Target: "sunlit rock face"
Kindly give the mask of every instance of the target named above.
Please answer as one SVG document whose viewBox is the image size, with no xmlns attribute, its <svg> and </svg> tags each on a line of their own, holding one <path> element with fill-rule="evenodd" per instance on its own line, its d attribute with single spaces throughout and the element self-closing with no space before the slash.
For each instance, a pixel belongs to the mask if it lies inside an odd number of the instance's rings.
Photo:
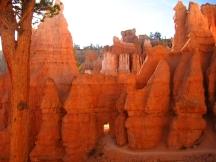
<svg viewBox="0 0 216 162">
<path fill-rule="evenodd" d="M 110 75 L 123 73 L 126 74 L 133 73 L 137 73 L 140 69 L 143 63 L 145 56 L 146 50 L 150 48 L 151 48 L 151 44 L 147 37 L 141 36 L 138 38 L 136 35 L 136 30 L 134 29 L 130 29 L 132 30 L 121 31 L 122 38 L 120 40 L 118 37 L 114 37 L 113 40 L 113 45 L 105 50 L 104 55 L 103 53 L 102 68 L 101 73 L 102 73 L 107 75 L 112 74 Z"/>
<path fill-rule="evenodd" d="M 78 70 L 76 62 L 74 55 L 73 43 L 71 35 L 67 28 L 68 26 L 63 14 L 63 5 L 62 8 L 61 13 L 57 15 L 52 18 L 46 18 L 45 21 L 39 24 L 38 29 L 35 29 L 32 34 L 31 50 L 30 63 L 30 105 L 32 113 L 31 119 L 32 123 L 31 131 L 34 138 L 39 131 L 42 119 L 40 108 L 41 103 L 43 94 L 43 90 L 47 79 L 50 78 L 54 81 L 57 87 L 59 94 L 60 98 L 64 101 L 69 92 L 72 81 L 77 74 L 78 76 Z"/>
<path fill-rule="evenodd" d="M 125 53 L 119 55 L 119 66 L 118 71 L 121 73 L 129 73 L 130 71 L 130 55 L 128 54 L 123 54 Z"/>
<path fill-rule="evenodd" d="M 33 30 L 32 36 L 31 49 L 31 60 L 30 64 L 31 72 L 31 84 L 34 84 L 34 80 L 37 79 L 42 83 L 46 82 L 47 78 L 52 78 L 58 86 L 62 83 L 63 84 L 69 83 L 70 84 L 74 76 L 78 74 L 78 70 L 76 62 L 74 55 L 73 41 L 70 33 L 68 29 L 68 25 L 66 20 L 63 14 L 63 5 L 61 5 L 61 12 L 57 15 L 51 18 L 46 18 L 43 22 L 39 24 L 38 29 Z"/>
<path fill-rule="evenodd" d="M 185 47 L 190 48 L 199 48 L 200 52 L 204 54 L 207 54 L 212 52 L 215 44 L 212 33 L 211 32 L 209 29 L 209 26 L 207 17 L 204 15 L 202 13 L 198 4 L 191 2 L 189 5 L 189 11 L 187 15 L 186 26 L 187 33 L 188 39 L 187 43 L 185 43 Z M 207 56 L 201 56 L 204 57 L 209 57 Z M 205 64 L 205 62 L 202 63 Z"/>
<path fill-rule="evenodd" d="M 39 25 L 38 29 L 34 30 L 32 35 L 31 54 L 31 86 L 35 85 L 44 84 L 44 83 L 48 77 L 52 78 L 56 83 L 58 88 L 62 90 L 65 85 L 69 85 L 72 81 L 74 76 L 78 74 L 78 70 L 74 55 L 73 43 L 70 32 L 69 32 L 67 27 L 67 23 L 62 12 L 60 14 L 52 18 L 47 18 L 44 22 Z"/>
<path fill-rule="evenodd" d="M 117 55 L 115 55 L 110 52 L 107 52 L 103 54 L 102 66 L 101 73 L 106 74 L 112 75 L 116 75 L 117 73 L 117 68 L 118 64 L 117 59 Z"/>
<path fill-rule="evenodd" d="M 208 21 L 208 25 L 210 29 L 210 31 L 211 31 L 215 41 L 216 43 L 216 5 L 206 4 L 204 5 L 202 5 L 201 8 L 202 13 L 207 17 Z"/>
<path fill-rule="evenodd" d="M 151 76 L 155 70 L 155 69 L 160 61 L 161 60 L 167 57 L 171 50 L 163 46 L 156 46 L 152 48 L 151 48 L 146 51 L 146 57 L 144 62 L 141 67 L 140 71 L 138 72 L 136 76 L 137 76 L 137 88 L 143 88 L 147 83 Z"/>
<path fill-rule="evenodd" d="M 212 7 L 208 7 L 210 6 L 208 5 L 204 5 L 201 7 L 197 4 L 193 2 L 190 2 L 188 10 L 187 11 L 181 1 L 179 1 L 175 8 L 176 13 L 174 19 L 176 32 L 174 38 L 173 50 L 175 51 L 179 51 L 181 50 L 185 52 L 188 51 L 188 53 L 191 49 L 198 48 L 201 53 L 201 57 L 202 67 L 203 73 L 206 68 L 207 68 L 209 60 L 213 51 L 213 48 L 215 44 L 214 35 L 215 32 L 214 29 L 215 24 L 213 23 L 214 19 L 212 15 L 214 15 L 214 5 L 210 5 Z"/>
<path fill-rule="evenodd" d="M 199 47 L 202 52 L 209 52 L 214 44 L 214 42 L 213 37 L 215 40 L 215 15 L 216 9 L 215 5 L 206 4 L 201 6 L 201 7 L 197 4 L 193 2 L 190 2 L 188 11 L 186 8 L 182 2 L 183 1 L 178 1 L 178 2 L 174 9 L 175 11 L 174 21 L 175 23 L 175 29 L 176 31 L 174 37 L 173 45 L 173 49 L 174 51 L 178 51 L 182 49 L 185 44 L 187 40 L 191 41 L 191 46 L 195 46 Z"/>
<path fill-rule="evenodd" d="M 184 45 L 181 49 L 181 57 L 177 67 L 174 74 L 173 83 L 173 99 L 172 101 L 174 106 L 173 108 L 177 116 L 173 118 L 173 120 L 170 127 L 170 131 L 168 139 L 168 144 L 170 148 L 174 148 L 176 149 L 192 147 L 202 136 L 206 127 L 206 122 L 202 116 L 207 112 L 206 102 L 205 102 L 208 98 L 207 92 L 209 92 L 209 100 L 212 102 L 207 102 L 207 104 L 214 105 L 214 98 L 212 94 L 214 91 L 214 86 L 212 86 L 214 81 L 214 71 L 211 67 L 215 65 L 211 63 L 211 59 L 215 60 L 214 59 L 214 54 L 213 54 L 215 42 L 213 38 L 213 34 L 209 27 L 211 26 L 207 17 L 202 13 L 199 5 L 195 3 L 191 2 L 186 16 L 185 27 L 187 39 Z M 176 33 L 180 31 L 180 29 L 176 29 Z M 186 11 L 181 11 L 182 13 Z"/>
<path fill-rule="evenodd" d="M 174 51 L 178 51 L 181 50 L 181 49 L 185 43 L 186 39 L 186 25 L 185 27 L 186 22 L 187 10 L 182 1 L 178 1 L 178 2 L 174 9 L 175 11 L 174 21 L 175 23 L 175 32 L 176 30 L 173 42 L 173 49 Z"/>
<path fill-rule="evenodd" d="M 187 14 L 187 19 L 186 24 L 187 28 L 187 32 L 197 32 L 198 36 L 200 33 L 200 35 L 206 33 L 210 32 L 209 31 L 208 25 L 208 21 L 207 19 L 202 13 L 200 9 L 200 7 L 197 3 L 191 2 L 189 4 L 189 10 L 188 8 L 189 12 Z"/>
</svg>

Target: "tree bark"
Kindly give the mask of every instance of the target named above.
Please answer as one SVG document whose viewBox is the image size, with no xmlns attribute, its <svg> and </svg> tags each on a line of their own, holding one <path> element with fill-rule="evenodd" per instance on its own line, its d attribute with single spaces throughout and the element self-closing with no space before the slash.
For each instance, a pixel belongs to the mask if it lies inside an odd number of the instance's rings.
<svg viewBox="0 0 216 162">
<path fill-rule="evenodd" d="M 2 38 L 2 42 L 3 52 L 5 56 L 9 71 L 11 79 L 11 83 L 12 87 L 11 92 L 11 114 L 12 116 L 10 126 L 10 162 L 27 162 L 29 157 L 29 142 L 30 112 L 28 104 L 29 96 L 29 67 L 30 49 L 32 25 L 32 18 L 35 0 L 22 0 L 22 16 L 19 24 L 16 24 L 16 20 L 13 13 L 12 5 L 11 0 L 7 0 L 3 1 L 0 1 L 0 23 L 2 23 L 0 26 L 0 34 Z M 18 34 L 16 41 L 15 37 L 15 33 L 16 29 Z"/>
<path fill-rule="evenodd" d="M 30 52 L 31 34 L 32 28 L 27 25 L 22 28 L 23 30 L 18 39 L 17 43 L 17 47 L 12 59 L 11 74 L 12 92 L 11 101 L 12 117 L 10 135 L 11 135 L 10 154 L 10 162 L 27 162 L 29 157 L 29 144 L 30 118 L 30 109 L 28 104 L 29 99 L 30 73 L 29 62 L 30 56 Z M 31 25 L 31 20 L 29 24 Z"/>
<path fill-rule="evenodd" d="M 20 58 L 17 58 L 19 59 L 13 61 L 13 65 L 11 69 L 12 94 L 11 99 L 11 106 L 12 116 L 10 132 L 10 162 L 26 162 L 28 161 L 29 147 L 29 120 L 30 112 L 28 104 L 29 90 L 29 73 L 28 62 L 24 61 Z M 18 54 L 20 53 L 15 53 Z"/>
<path fill-rule="evenodd" d="M 18 47 L 13 50 L 14 44 L 15 43 L 11 43 L 10 31 L 6 31 L 2 32 L 2 38 L 3 52 L 5 56 L 7 62 L 11 80 L 11 112 L 12 118 L 11 116 L 10 131 L 10 162 L 28 162 L 29 146 L 29 117 L 30 115 L 28 103 L 29 97 L 29 62 L 30 52 L 31 32 L 31 28 L 24 31 L 21 37 L 18 42 Z"/>
</svg>

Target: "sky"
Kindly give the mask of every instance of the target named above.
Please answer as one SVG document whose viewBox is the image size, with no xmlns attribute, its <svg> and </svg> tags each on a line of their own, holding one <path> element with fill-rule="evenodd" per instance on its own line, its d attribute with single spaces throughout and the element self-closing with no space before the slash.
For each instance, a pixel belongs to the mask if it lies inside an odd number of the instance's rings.
<svg viewBox="0 0 216 162">
<path fill-rule="evenodd" d="M 174 26 L 173 19 L 174 13 L 173 8 L 177 2 L 177 0 L 62 0 L 65 5 L 65 9 L 64 13 L 69 25 L 69 30 L 71 31 L 74 43 L 82 46 L 86 46 L 91 44 L 108 45 L 112 44 L 113 35 L 120 37 L 121 31 L 129 29 L 136 28 L 137 35 L 142 34 L 147 34 L 158 31 L 163 35 L 161 36 L 172 37 L 174 34 Z M 193 0 L 198 3 L 202 4 L 207 2 L 216 4 L 216 0 Z M 183 0 L 184 4 L 188 6 L 189 0 Z"/>
<path fill-rule="evenodd" d="M 61 0 L 64 4 L 64 14 L 68 22 L 68 27 L 72 35 L 74 44 L 80 45 L 81 47 L 91 45 L 89 44 L 100 45 L 112 45 L 113 36 L 120 36 L 121 31 L 129 29 L 136 28 L 137 35 L 142 34 L 148 34 L 151 32 L 159 32 L 165 37 L 172 37 L 174 34 L 174 26 L 173 19 L 174 13 L 173 8 L 178 0 Z M 192 0 L 200 4 L 209 3 L 216 4 L 216 0 Z M 183 0 L 184 4 L 188 6 L 189 0 Z"/>
</svg>

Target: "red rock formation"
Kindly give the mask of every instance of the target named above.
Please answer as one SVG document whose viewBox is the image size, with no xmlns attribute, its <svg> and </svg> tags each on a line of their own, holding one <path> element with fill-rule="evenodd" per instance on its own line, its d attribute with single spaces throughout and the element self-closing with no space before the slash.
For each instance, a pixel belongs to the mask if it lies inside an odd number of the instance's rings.
<svg viewBox="0 0 216 162">
<path fill-rule="evenodd" d="M 170 52 L 169 49 L 163 46 L 159 45 L 149 49 L 147 52 L 147 55 L 143 64 L 140 70 L 137 74 L 137 88 L 143 88 L 147 83 L 147 82 L 155 70 L 156 67 L 160 61 L 161 60 L 167 57 L 169 52 Z"/>
<path fill-rule="evenodd" d="M 52 81 L 51 79 L 47 81 L 41 106 L 42 114 L 42 122 L 39 134 L 38 134 L 35 148 L 33 150 L 31 153 L 31 161 L 34 162 L 42 162 L 45 160 L 51 162 L 62 162 L 63 154 L 63 148 L 61 142 L 61 125 L 62 109 L 61 111 L 62 106 L 61 102 L 59 98 L 56 86 L 53 80 Z"/>
<path fill-rule="evenodd" d="M 179 58 L 180 60 L 175 71 L 173 79 L 173 97 L 176 97 L 177 95 L 177 94 L 181 88 L 182 83 L 184 79 L 185 72 L 188 68 L 190 66 L 190 62 L 192 55 L 193 54 L 187 53 L 182 54 L 181 52 L 181 57 Z"/>
<path fill-rule="evenodd" d="M 93 69 L 92 73 L 95 74 L 99 74 L 101 72 L 102 66 L 102 60 L 101 56 L 97 58 L 98 59 L 94 61 L 93 64 Z"/>
<path fill-rule="evenodd" d="M 137 43 L 138 41 L 138 37 L 136 35 L 136 29 L 132 29 L 130 30 L 122 31 L 121 33 L 122 37 L 122 41 L 129 43 Z"/>
<path fill-rule="evenodd" d="M 113 46 L 112 46 L 106 50 L 102 64 L 102 73 L 108 74 L 127 73 L 137 73 L 140 69 L 142 64 L 145 57 L 144 52 L 144 50 L 148 49 L 150 46 L 148 43 L 144 44 L 147 39 L 145 36 L 140 36 L 138 40 L 138 38 L 135 34 L 135 29 L 131 30 L 121 31 L 122 36 L 122 40 L 116 37 L 113 38 Z"/>
<path fill-rule="evenodd" d="M 201 8 L 202 13 L 207 17 L 210 30 L 212 33 L 212 34 L 214 37 L 215 43 L 216 41 L 216 5 L 204 4 L 206 5 L 202 5 Z"/>
<path fill-rule="evenodd" d="M 129 147 L 133 149 L 146 149 L 155 147 L 159 144 L 162 137 L 163 131 L 166 121 L 166 114 L 168 111 L 169 100 L 170 90 L 170 71 L 167 62 L 163 60 L 158 65 L 155 71 L 152 75 L 147 84 L 143 89 L 137 90 L 133 92 L 128 94 L 126 105 L 126 109 L 128 112 L 129 117 L 127 120 L 126 124 L 128 135 Z"/>
<path fill-rule="evenodd" d="M 208 25 L 208 21 L 207 19 L 202 13 L 200 9 L 200 7 L 197 3 L 191 2 L 189 4 L 189 9 L 188 9 L 189 11 L 187 16 L 186 27 L 187 25 L 187 30 L 188 34 L 190 32 L 197 32 L 198 36 L 200 34 L 204 34 L 204 32 L 208 33 L 209 31 Z"/>
<path fill-rule="evenodd" d="M 210 108 L 213 109 L 214 105 L 216 101 L 216 47 L 212 56 L 210 65 L 207 72 L 208 84 L 208 99 Z M 215 114 L 216 116 L 216 113 Z"/>
<path fill-rule="evenodd" d="M 81 71 L 84 73 L 92 74 L 99 73 L 101 70 L 101 64 L 102 60 L 100 58 L 99 52 L 98 54 L 96 51 L 91 50 L 87 50 L 85 53 L 85 61 L 81 66 Z"/>
<path fill-rule="evenodd" d="M 114 129 L 115 138 L 117 145 L 121 146 L 127 144 L 127 131 L 125 126 L 126 118 L 127 120 L 127 115 L 124 109 L 125 105 L 125 103 L 127 95 L 126 93 L 121 93 L 121 94 L 118 100 L 117 99 L 116 107 L 118 114 L 115 120 L 115 127 L 114 125 L 115 131 Z"/>
<path fill-rule="evenodd" d="M 139 46 L 133 42 L 130 41 L 126 42 L 120 40 L 116 37 L 114 37 L 113 42 L 113 46 L 111 50 L 111 53 L 118 56 L 116 56 L 117 64 L 117 71 L 120 73 L 132 73 L 130 72 L 136 73 L 140 68 L 143 62 L 143 57 L 141 56 Z M 127 39 L 129 39 L 128 37 Z"/>
<path fill-rule="evenodd" d="M 73 51 L 74 51 L 73 47 L 73 43 L 70 32 L 68 30 L 68 26 L 63 14 L 63 7 L 61 13 L 57 15 L 52 18 L 47 18 L 44 22 L 39 25 L 38 29 L 34 31 L 32 35 L 31 52 L 31 86 L 37 87 L 37 89 L 41 86 L 45 85 L 45 83 L 48 78 L 52 78 L 55 82 L 57 86 L 60 91 L 60 96 L 66 96 L 67 92 L 74 77 L 74 76 L 78 74 L 78 70 Z"/>
<path fill-rule="evenodd" d="M 211 60 L 209 67 L 207 71 L 207 75 L 206 75 L 208 83 L 208 106 L 210 110 L 210 112 L 213 114 L 214 120 L 213 122 L 215 130 L 216 128 L 216 49 L 215 47 L 214 52 L 212 55 Z"/>
<path fill-rule="evenodd" d="M 200 62 L 202 69 L 202 73 L 211 77 L 207 79 L 207 77 L 202 79 L 204 83 L 208 82 L 210 90 L 204 90 L 209 93 L 209 100 L 212 100 L 212 94 L 214 90 L 214 86 L 212 81 L 212 77 L 208 74 L 206 74 L 214 47 L 215 43 L 213 36 L 212 28 L 210 26 L 213 25 L 212 20 L 213 20 L 212 15 L 214 15 L 212 7 L 208 6 L 209 5 L 203 6 L 200 11 L 199 5 L 191 1 L 188 11 L 186 15 L 185 26 L 182 20 L 182 26 L 186 28 L 180 33 L 186 33 L 187 37 L 187 40 L 184 45 L 181 49 L 181 57 L 177 68 L 175 71 L 173 82 L 173 96 L 174 100 L 171 103 L 175 103 L 179 95 L 178 95 L 182 88 L 182 84 L 185 79 L 186 71 L 188 71 L 188 67 L 190 67 L 192 54 L 195 54 L 194 49 L 198 49 L 200 56 Z M 171 146 L 176 144 L 175 148 L 182 147 L 186 147 L 183 143 L 179 142 L 178 144 L 170 140 L 169 140 Z M 211 101 L 210 106 L 212 109 L 215 101 Z M 176 121 L 181 122 L 180 117 L 177 117 Z M 176 28 L 176 34 L 179 33 L 180 29 Z M 196 138 L 192 139 L 189 139 L 192 144 Z M 185 10 L 181 10 L 181 14 L 184 15 Z M 175 35 L 176 39 L 180 38 L 180 36 Z M 199 132 L 202 132 L 203 127 L 201 127 Z M 173 141 L 177 140 L 177 134 Z M 203 88 L 203 84 L 199 85 Z M 175 23 L 178 25 L 178 22 Z M 211 32 L 209 29 L 211 28 Z M 177 9 L 176 12 L 177 15 Z M 198 135 L 197 138 L 198 140 Z"/>
<path fill-rule="evenodd" d="M 116 75 L 117 73 L 117 66 L 118 64 L 117 59 L 117 55 L 113 54 L 109 52 L 107 52 L 103 54 L 102 66 L 101 73 L 106 74 L 112 75 Z"/>
<path fill-rule="evenodd" d="M 203 76 L 201 68 L 200 59 L 200 54 L 197 48 L 189 62 L 189 69 L 184 69 L 184 74 L 182 77 L 184 78 L 181 82 L 180 86 L 175 94 L 175 105 L 174 109 L 177 115 L 177 117 L 173 119 L 173 121 L 170 128 L 170 132 L 168 140 L 168 144 L 170 148 L 177 148 L 177 149 L 185 147 L 191 147 L 199 139 L 203 132 L 205 128 L 205 122 L 202 116 L 206 111 L 204 91 L 203 82 Z M 181 69 L 181 66 L 176 67 Z"/>
<path fill-rule="evenodd" d="M 177 114 L 186 113 L 197 113 L 204 114 L 206 111 L 205 100 L 203 82 L 203 76 L 200 63 L 200 54 L 201 53 L 198 52 L 194 53 L 190 61 L 190 68 L 186 70 L 184 75 L 184 79 L 181 84 L 181 88 L 180 88 L 176 97 L 176 99 L 175 110 Z"/>
<path fill-rule="evenodd" d="M 139 49 L 137 48 L 135 43 L 125 42 L 121 40 L 117 37 L 114 37 L 113 40 L 113 45 L 111 49 L 112 53 L 119 54 L 127 53 L 128 54 L 139 53 L 138 51 Z"/>
<path fill-rule="evenodd" d="M 176 30 L 173 42 L 173 49 L 174 51 L 178 51 L 181 50 L 181 49 L 185 43 L 186 39 L 186 29 L 185 24 L 186 22 L 187 10 L 183 3 L 181 2 L 183 1 L 178 1 L 178 2 L 174 9 L 175 11 L 174 21 L 175 25 L 175 32 Z"/>
<path fill-rule="evenodd" d="M 119 55 L 119 63 L 118 72 L 121 73 L 130 73 L 130 55 L 128 54 L 123 53 Z"/>
<path fill-rule="evenodd" d="M 145 56 L 143 55 L 137 54 L 133 54 L 132 57 L 132 73 L 136 74 L 141 68 L 144 61 Z M 147 50 L 151 48 L 152 47 L 146 47 L 145 50 Z"/>
<path fill-rule="evenodd" d="M 128 137 L 126 127 L 126 120 L 128 116 L 126 111 L 125 110 L 125 104 L 127 96 L 128 93 L 132 93 L 134 91 L 135 87 L 136 79 L 135 81 L 135 76 L 131 74 L 119 74 L 118 77 L 118 82 L 120 86 L 121 84 L 120 89 L 121 93 L 116 103 L 116 115 L 114 127 L 114 135 L 116 142 L 117 145 L 122 146 L 128 144 Z"/>
<path fill-rule="evenodd" d="M 201 58 L 203 73 L 208 66 L 208 62 L 210 58 L 211 53 L 212 53 L 215 42 L 213 38 L 212 32 L 209 29 L 210 24 L 206 16 L 201 12 L 200 7 L 199 5 L 193 2 L 190 2 L 188 11 L 180 1 L 179 1 L 175 8 L 176 13 L 175 18 L 176 33 L 175 33 L 173 49 L 175 51 L 177 51 L 181 49 L 183 51 L 191 52 L 191 49 L 198 48 L 202 54 Z M 205 13 L 210 16 L 211 14 Z"/>
<path fill-rule="evenodd" d="M 152 48 L 152 45 L 150 39 L 145 39 L 143 45 L 144 49 L 147 50 L 150 48 Z"/>
<path fill-rule="evenodd" d="M 201 10 L 199 5 L 193 2 L 190 2 L 189 6 L 188 15 L 187 13 L 186 27 L 188 38 L 188 39 L 183 48 L 182 49 L 183 51 L 187 51 L 191 52 L 191 48 L 192 49 L 198 48 L 202 55 L 201 56 L 201 61 L 202 69 L 204 72 L 208 65 L 208 61 L 210 57 L 212 52 L 213 52 L 213 48 L 215 44 L 214 39 L 211 32 L 210 33 L 209 27 L 208 20 L 206 16 L 202 14 Z"/>
<path fill-rule="evenodd" d="M 103 133 L 103 128 L 104 124 L 109 123 L 110 125 L 111 133 L 113 132 L 114 124 L 115 108 L 115 104 L 120 92 L 119 87 L 117 82 L 117 78 L 109 76 L 97 75 L 92 76 L 90 75 L 81 75 L 74 80 L 69 96 L 65 103 L 65 108 L 67 113 L 63 120 L 63 140 L 66 151 L 65 162 L 69 162 L 74 161 L 78 162 L 84 160 L 95 146 L 98 139 Z"/>
<path fill-rule="evenodd" d="M 127 144 L 127 131 L 125 125 L 127 117 L 126 113 L 122 112 L 120 113 L 119 113 L 115 120 L 115 136 L 116 144 L 120 146 Z"/>
<path fill-rule="evenodd" d="M 32 113 L 31 120 L 32 124 L 31 128 L 31 132 L 33 133 L 32 137 L 35 137 L 38 133 L 42 119 L 41 118 L 40 106 L 42 99 L 42 93 L 47 79 L 50 78 L 54 80 L 59 91 L 59 95 L 62 100 L 64 100 L 68 94 L 71 83 L 74 77 L 78 74 L 78 70 L 76 62 L 74 56 L 73 42 L 70 33 L 67 28 L 67 23 L 62 12 L 64 11 L 62 7 L 61 13 L 57 15 L 52 18 L 46 18 L 45 21 L 40 24 L 36 30 L 32 33 L 31 52 L 30 68 L 31 72 L 30 77 L 30 105 Z M 32 138 L 31 141 L 35 141 Z"/>
</svg>

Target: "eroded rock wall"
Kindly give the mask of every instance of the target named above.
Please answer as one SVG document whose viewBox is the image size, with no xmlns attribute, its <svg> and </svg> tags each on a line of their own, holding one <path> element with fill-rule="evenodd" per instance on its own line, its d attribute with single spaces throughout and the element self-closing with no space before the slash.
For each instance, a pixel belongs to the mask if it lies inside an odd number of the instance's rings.
<svg viewBox="0 0 216 162">
<path fill-rule="evenodd" d="M 156 147 L 160 142 L 162 138 L 163 133 L 163 129 L 166 123 L 168 108 L 169 104 L 170 87 L 170 72 L 168 64 L 165 60 L 161 60 L 156 68 L 155 72 L 154 72 L 144 88 L 136 90 L 128 94 L 125 107 L 128 113 L 128 118 L 126 122 L 126 127 L 127 127 L 129 147 L 133 149 L 148 149 Z"/>
<path fill-rule="evenodd" d="M 110 133 L 114 136 L 115 119 L 117 114 L 115 105 L 117 100 L 118 99 L 123 88 L 123 85 L 120 84 L 117 77 L 101 75 L 80 75 L 74 80 L 71 88 L 70 93 L 66 101 L 64 106 L 67 113 L 63 120 L 63 141 L 66 151 L 65 162 L 77 161 L 81 161 L 87 158 L 88 155 L 95 146 L 99 138 L 103 136 L 104 132 L 104 124 L 109 123 L 110 129 Z"/>
<path fill-rule="evenodd" d="M 174 98 L 175 101 L 174 108 L 176 115 L 173 120 L 170 128 L 170 132 L 168 140 L 169 147 L 174 148 L 183 148 L 192 147 L 195 143 L 200 138 L 204 131 L 206 126 L 206 122 L 203 118 L 203 116 L 206 112 L 205 98 L 203 82 L 203 77 L 200 60 L 200 54 L 197 49 L 192 55 L 189 59 L 189 64 L 187 69 L 183 70 L 184 72 L 179 88 L 176 91 Z M 182 67 L 178 66 L 177 69 Z"/>
<path fill-rule="evenodd" d="M 62 103 L 58 95 L 57 87 L 52 79 L 48 79 L 45 87 L 44 94 L 41 105 L 42 117 L 42 121 L 40 130 L 37 136 L 36 145 L 30 155 L 31 159 L 31 162 L 35 162 L 42 161 L 45 159 L 50 161 L 51 162 L 61 162 L 63 158 L 64 151 L 62 143 L 61 130 L 61 122 L 63 115 Z"/>
</svg>

